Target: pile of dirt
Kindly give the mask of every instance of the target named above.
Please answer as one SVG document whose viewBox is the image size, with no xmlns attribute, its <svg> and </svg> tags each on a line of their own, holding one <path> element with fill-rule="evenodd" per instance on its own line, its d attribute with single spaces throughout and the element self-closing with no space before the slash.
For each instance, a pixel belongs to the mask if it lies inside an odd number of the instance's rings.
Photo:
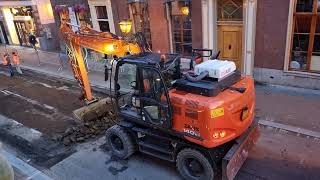
<svg viewBox="0 0 320 180">
<path fill-rule="evenodd" d="M 117 121 L 116 115 L 111 111 L 110 111 L 106 113 L 104 117 L 83 123 L 69 128 L 62 134 L 55 137 L 54 136 L 54 140 L 62 142 L 63 144 L 67 146 L 73 144 L 83 142 L 88 139 L 93 138 L 103 133 L 110 127 L 114 125 Z"/>
</svg>

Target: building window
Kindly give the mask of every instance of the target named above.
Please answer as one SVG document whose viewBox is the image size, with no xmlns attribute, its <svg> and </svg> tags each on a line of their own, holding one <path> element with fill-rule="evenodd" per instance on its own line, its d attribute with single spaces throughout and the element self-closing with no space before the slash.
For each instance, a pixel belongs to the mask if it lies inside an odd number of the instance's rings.
<svg viewBox="0 0 320 180">
<path fill-rule="evenodd" d="M 242 21 L 243 19 L 243 0 L 219 0 L 218 3 L 218 21 Z"/>
<path fill-rule="evenodd" d="M 130 4 L 130 9 L 131 19 L 133 20 L 134 26 L 136 32 L 143 32 L 151 48 L 152 46 L 151 36 L 150 25 L 150 20 L 149 16 L 148 5 L 147 1 L 143 1 L 145 2 L 135 2 Z"/>
<path fill-rule="evenodd" d="M 320 7 L 320 0 L 295 0 L 295 10 L 293 16 L 293 27 L 291 49 L 291 54 L 289 66 L 290 70 L 311 72 L 320 73 Z"/>
<path fill-rule="evenodd" d="M 33 10 L 31 6 L 22 6 L 24 7 L 20 7 L 10 8 L 10 11 L 13 17 L 13 21 L 14 27 L 16 31 L 17 37 L 21 46 L 28 46 L 29 44 L 28 37 L 30 32 L 31 33 L 36 33 L 36 29 L 35 20 L 33 16 Z"/>
<path fill-rule="evenodd" d="M 192 56 L 192 32 L 191 11 L 191 1 L 175 1 L 171 3 L 171 13 L 172 33 L 172 37 L 173 49 L 175 53 L 179 53 L 183 55 L 184 56 L 188 57 Z M 187 13 L 183 12 L 184 8 L 188 8 Z"/>
<path fill-rule="evenodd" d="M 59 15 L 60 21 L 61 22 L 68 22 L 73 24 L 78 25 L 82 27 L 90 27 L 88 10 L 87 6 L 78 4 L 77 4 L 73 6 L 60 5 L 56 5 L 55 8 L 55 13 Z M 74 26 L 72 29 L 77 32 L 78 28 Z"/>
<path fill-rule="evenodd" d="M 105 6 L 95 6 L 96 13 L 97 17 L 97 20 L 99 25 L 100 31 L 105 32 L 110 32 L 110 28 L 108 16 L 107 7 Z"/>
</svg>

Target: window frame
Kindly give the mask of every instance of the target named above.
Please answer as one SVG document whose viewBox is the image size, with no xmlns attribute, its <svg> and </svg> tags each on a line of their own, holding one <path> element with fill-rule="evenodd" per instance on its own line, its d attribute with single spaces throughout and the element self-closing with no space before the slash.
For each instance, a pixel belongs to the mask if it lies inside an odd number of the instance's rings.
<svg viewBox="0 0 320 180">
<path fill-rule="evenodd" d="M 111 31 L 110 22 L 108 14 L 108 10 L 107 6 L 103 5 L 95 5 L 93 6 L 96 14 L 96 18 L 100 31 L 102 31 L 101 29 L 100 22 L 108 22 L 109 29 L 109 33 Z M 97 7 L 104 7 L 106 11 L 107 15 L 107 18 L 99 18 L 98 15 L 97 11 Z"/>
<path fill-rule="evenodd" d="M 133 24 L 133 31 L 136 32 L 140 31 L 144 33 L 148 42 L 150 46 L 151 49 L 152 47 L 152 37 L 150 23 L 150 18 L 149 5 L 147 1 L 143 2 L 134 2 L 129 4 L 130 19 L 132 20 Z M 136 12 L 135 6 L 146 6 L 143 8 L 145 8 L 143 12 L 141 13 Z M 141 23 L 141 27 L 138 27 L 136 22 L 137 18 L 141 20 L 140 25 Z M 145 34 L 148 33 L 148 35 Z M 137 3 L 139 4 L 136 4 Z"/>
<path fill-rule="evenodd" d="M 312 5 L 313 3 L 312 12 L 297 12 L 297 6 L 298 0 L 291 0 L 290 5 L 289 15 L 288 28 L 287 43 L 286 54 L 286 58 L 284 70 L 287 71 L 297 72 L 308 73 L 313 73 L 320 74 L 320 70 L 311 70 L 311 62 L 313 54 L 315 54 L 313 50 L 315 41 L 315 36 L 320 36 L 320 33 L 316 33 L 317 23 L 318 19 L 320 16 L 320 10 L 318 13 L 319 0 L 313 0 Z M 306 58 L 306 69 L 294 69 L 290 67 L 292 61 L 293 55 L 294 36 L 297 35 L 309 35 L 307 51 L 304 53 L 307 53 Z M 296 27 L 297 23 L 297 19 L 300 17 L 309 17 L 311 18 L 310 27 L 310 31 L 309 33 L 305 33 L 295 32 Z M 320 56 L 320 52 L 315 53 L 319 56 Z"/>
<path fill-rule="evenodd" d="M 192 1 L 187 1 L 185 2 L 190 4 L 188 5 L 189 9 L 189 15 L 175 14 L 172 13 L 173 9 L 172 4 L 170 4 L 171 8 L 170 16 L 171 30 L 170 29 L 171 37 L 172 49 L 174 53 L 178 53 L 183 55 L 185 57 L 191 57 L 192 55 L 192 51 L 191 54 L 187 54 L 184 47 L 186 45 L 191 45 L 191 50 L 193 45 L 192 38 L 193 40 L 192 33 L 192 10 L 191 12 L 192 6 Z M 184 39 L 185 30 L 186 31 L 190 31 L 191 33 L 191 37 L 190 42 L 186 42 Z M 185 17 L 190 19 L 190 28 L 184 28 Z M 180 34 L 180 40 L 178 43 L 175 39 L 175 33 L 177 30 Z M 174 22 L 174 18 L 179 18 L 179 23 L 180 27 L 178 28 L 176 28 Z M 176 51 L 176 45 L 179 44 L 180 50 L 181 48 L 180 52 Z M 178 1 L 177 1 L 174 3 L 178 3 Z"/>
<path fill-rule="evenodd" d="M 106 21 L 110 24 L 109 25 L 110 32 L 115 34 L 115 23 L 113 17 L 112 5 L 110 0 L 90 0 L 89 2 L 88 0 L 90 11 L 90 12 L 92 20 L 93 28 L 96 30 L 101 31 L 99 23 L 99 21 Z M 106 19 L 99 19 L 97 16 L 96 9 L 95 7 L 98 6 L 102 6 L 106 7 L 108 18 Z"/>
</svg>

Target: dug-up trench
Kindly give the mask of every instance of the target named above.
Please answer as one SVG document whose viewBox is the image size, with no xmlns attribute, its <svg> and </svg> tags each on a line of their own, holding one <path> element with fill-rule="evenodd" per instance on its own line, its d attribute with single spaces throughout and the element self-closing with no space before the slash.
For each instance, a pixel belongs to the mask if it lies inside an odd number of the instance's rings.
<svg viewBox="0 0 320 180">
<path fill-rule="evenodd" d="M 108 111 L 103 115 L 97 118 L 89 120 L 86 120 L 76 125 L 65 130 L 65 132 L 56 136 L 54 136 L 53 140 L 61 142 L 66 146 L 67 146 L 78 143 L 84 142 L 87 140 L 92 139 L 106 132 L 106 130 L 112 126 L 117 123 L 117 118 L 116 114 L 113 110 L 112 105 L 112 103 L 108 102 L 106 108 L 107 106 Z"/>
</svg>

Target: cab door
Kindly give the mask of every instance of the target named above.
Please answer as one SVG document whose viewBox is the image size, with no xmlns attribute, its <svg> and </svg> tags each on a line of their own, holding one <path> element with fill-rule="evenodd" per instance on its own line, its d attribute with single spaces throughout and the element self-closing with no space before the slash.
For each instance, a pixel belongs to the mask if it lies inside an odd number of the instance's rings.
<svg viewBox="0 0 320 180">
<path fill-rule="evenodd" d="M 146 67 L 140 67 L 139 70 L 141 83 L 139 83 L 141 92 L 140 96 L 142 120 L 153 125 L 162 127 L 167 128 L 172 128 L 172 111 L 170 102 L 167 89 L 163 80 L 161 73 L 157 69 Z"/>
</svg>

